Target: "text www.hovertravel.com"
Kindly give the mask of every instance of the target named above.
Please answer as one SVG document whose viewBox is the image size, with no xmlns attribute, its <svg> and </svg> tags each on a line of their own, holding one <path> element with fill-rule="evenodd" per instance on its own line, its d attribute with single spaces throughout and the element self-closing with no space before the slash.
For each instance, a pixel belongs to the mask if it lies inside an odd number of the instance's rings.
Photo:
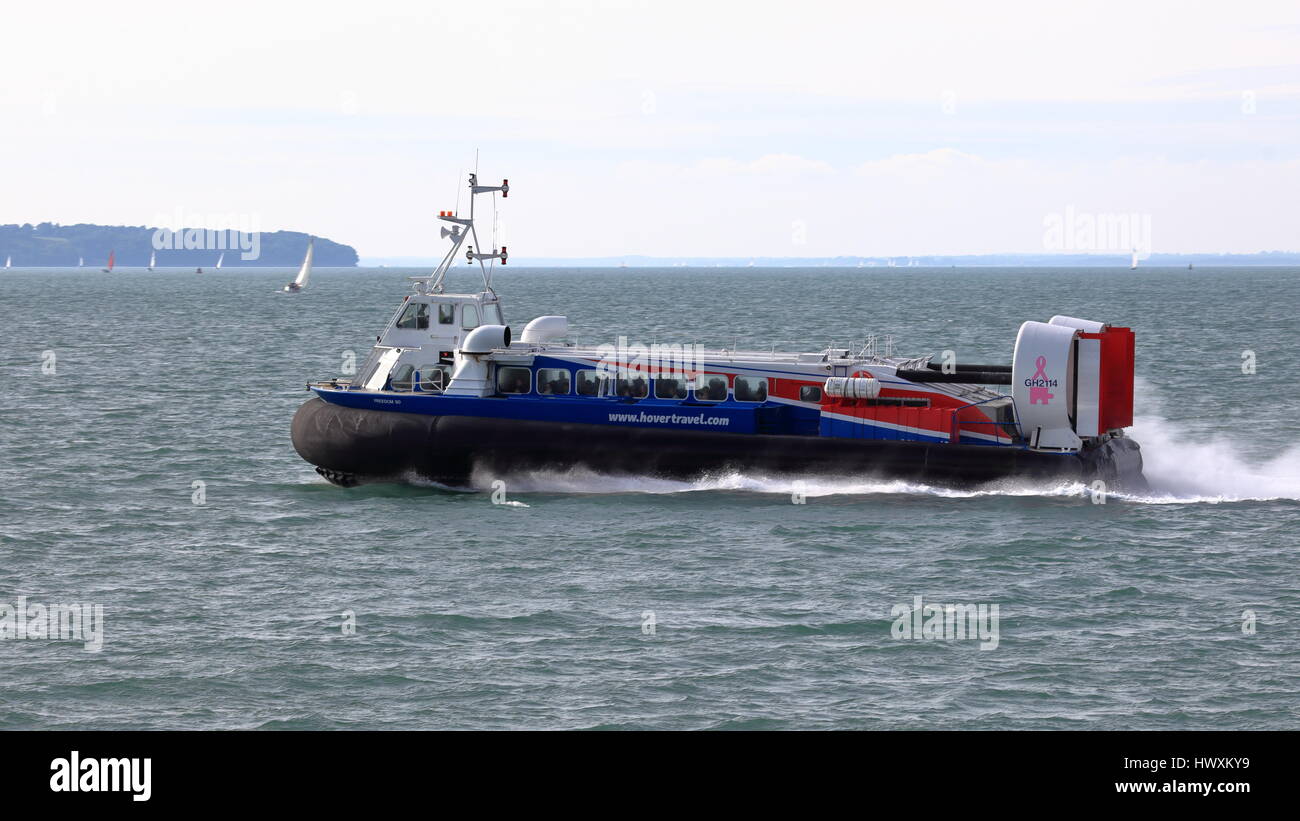
<svg viewBox="0 0 1300 821">
<path fill-rule="evenodd" d="M 686 415 L 673 413 L 669 414 L 658 414 L 641 411 L 637 413 L 608 413 L 609 422 L 659 423 L 716 426 L 728 426 L 730 419 L 726 417 L 709 417 L 704 414 Z"/>
<path fill-rule="evenodd" d="M 1115 786 L 1118 793 L 1171 793 L 1200 794 L 1206 796 L 1212 793 L 1250 793 L 1250 784 L 1245 782 L 1187 782 L 1171 781 L 1162 783 L 1158 782 L 1116 782 Z"/>
</svg>

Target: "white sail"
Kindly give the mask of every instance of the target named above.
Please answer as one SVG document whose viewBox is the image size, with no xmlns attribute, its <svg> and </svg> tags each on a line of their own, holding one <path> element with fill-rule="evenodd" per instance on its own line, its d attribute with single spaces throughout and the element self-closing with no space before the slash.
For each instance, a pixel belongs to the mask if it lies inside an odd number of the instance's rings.
<svg viewBox="0 0 1300 821">
<path fill-rule="evenodd" d="M 304 288 L 307 284 L 312 269 L 314 248 L 314 238 L 310 238 L 307 251 L 300 269 L 293 283 L 299 288 Z"/>
<path fill-rule="evenodd" d="M 5 269 L 10 269 L 12 264 L 12 256 L 7 256 L 5 264 Z"/>
<path fill-rule="evenodd" d="M 84 267 L 84 257 L 79 257 L 79 260 L 78 267 Z"/>
<path fill-rule="evenodd" d="M 220 255 L 218 260 L 215 266 L 216 269 L 221 269 L 224 258 L 224 251 Z"/>
<path fill-rule="evenodd" d="M 1133 270 L 1138 267 L 1138 253 L 1135 248 L 1132 253 L 1131 260 L 1131 264 L 1130 269 Z"/>
<path fill-rule="evenodd" d="M 156 251 L 151 252 L 151 256 L 148 268 L 151 270 L 156 266 Z"/>
</svg>

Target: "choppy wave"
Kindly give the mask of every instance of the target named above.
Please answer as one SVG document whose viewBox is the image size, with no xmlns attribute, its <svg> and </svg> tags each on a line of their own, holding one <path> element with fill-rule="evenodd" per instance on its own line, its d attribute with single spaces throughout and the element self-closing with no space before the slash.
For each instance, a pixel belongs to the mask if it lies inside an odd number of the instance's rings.
<svg viewBox="0 0 1300 821">
<path fill-rule="evenodd" d="M 1136 381 L 1137 407 L 1148 409 L 1146 414 L 1137 416 L 1130 435 L 1141 445 L 1145 473 L 1152 492 L 1141 500 L 1156 503 L 1211 503 L 1253 501 L 1300 500 L 1300 444 L 1286 446 L 1270 458 L 1253 461 L 1243 455 L 1249 451 L 1244 444 L 1221 434 L 1207 436 L 1170 421 L 1161 413 L 1165 398 L 1148 382 L 1138 377 Z"/>
<path fill-rule="evenodd" d="M 1185 502 L 1214 503 L 1248 501 L 1300 500 L 1300 446 L 1293 446 L 1268 459 L 1253 463 L 1243 457 L 1243 447 L 1224 437 L 1199 438 L 1158 416 L 1144 416 L 1137 419 L 1131 434 L 1142 446 L 1144 471 L 1152 492 L 1143 500 L 1158 503 Z"/>
<path fill-rule="evenodd" d="M 1072 482 L 1047 485 L 1012 482 L 992 484 L 973 489 L 959 489 L 894 479 L 875 479 L 828 476 L 777 476 L 731 471 L 710 474 L 694 480 L 678 480 L 646 476 L 609 474 L 582 468 L 565 469 L 501 475 L 477 472 L 472 478 L 473 488 L 480 490 L 491 490 L 498 479 L 505 481 L 508 493 L 631 494 L 671 494 L 713 492 L 745 492 L 786 496 L 797 494 L 811 498 L 841 495 L 928 495 L 947 498 L 972 498 L 988 496 L 1074 496 L 1089 493 L 1087 485 Z"/>
</svg>

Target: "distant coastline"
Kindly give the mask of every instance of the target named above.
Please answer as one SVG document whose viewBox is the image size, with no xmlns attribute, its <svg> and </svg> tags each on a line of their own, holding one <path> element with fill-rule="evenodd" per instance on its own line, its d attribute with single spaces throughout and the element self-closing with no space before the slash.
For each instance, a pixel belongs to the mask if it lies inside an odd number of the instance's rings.
<svg viewBox="0 0 1300 821">
<path fill-rule="evenodd" d="M 885 268 L 894 267 L 966 267 L 1105 268 L 1130 267 L 1130 254 L 1018 254 L 883 256 L 785 257 L 655 257 L 638 255 L 579 258 L 528 257 L 515 250 L 510 259 L 510 267 L 601 267 L 606 268 L 727 267 L 785 268 L 794 267 L 846 267 Z M 1250 254 L 1172 253 L 1157 253 L 1139 261 L 1139 267 L 1195 267 L 1300 266 L 1300 252 L 1269 251 Z M 432 257 L 367 257 L 359 263 L 364 267 L 419 267 L 436 265 L 440 259 Z"/>
<path fill-rule="evenodd" d="M 215 265 L 224 252 L 223 268 L 246 267 L 296 267 L 301 263 L 309 238 L 307 233 L 289 231 L 259 232 L 255 242 L 241 247 L 235 232 L 192 229 L 168 230 L 142 226 L 109 226 L 90 224 L 61 225 L 54 223 L 0 225 L 0 262 L 10 258 L 14 267 L 76 267 L 82 258 L 86 267 L 104 267 L 111 252 L 118 268 L 146 267 L 155 254 L 157 267 L 209 267 Z M 314 247 L 315 264 L 322 267 L 352 267 L 358 264 L 358 255 L 354 248 L 317 236 Z M 251 255 L 248 245 L 255 247 L 256 258 L 244 258 Z"/>
</svg>

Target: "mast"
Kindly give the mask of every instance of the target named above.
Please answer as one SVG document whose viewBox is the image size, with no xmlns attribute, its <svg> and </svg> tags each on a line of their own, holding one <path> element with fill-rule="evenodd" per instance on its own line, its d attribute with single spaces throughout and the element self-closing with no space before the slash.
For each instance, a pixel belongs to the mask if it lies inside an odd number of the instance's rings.
<svg viewBox="0 0 1300 821">
<path fill-rule="evenodd" d="M 508 179 L 504 179 L 499 187 L 478 185 L 477 172 L 469 174 L 469 187 L 471 192 L 469 217 L 461 217 L 454 211 L 439 211 L 438 219 L 451 224 L 451 228 L 440 227 L 440 237 L 452 239 L 452 246 L 446 253 L 432 275 L 428 277 L 411 277 L 418 293 L 444 293 L 446 275 L 467 239 L 473 240 L 464 253 L 468 264 L 479 263 L 485 291 L 494 294 L 491 284 L 492 269 L 486 262 L 500 259 L 502 265 L 507 264 L 508 252 L 504 245 L 499 249 L 494 248 L 491 253 L 476 252 L 475 247 L 481 247 L 475 224 L 475 195 L 500 192 L 503 198 L 508 196 L 509 188 Z"/>
</svg>

